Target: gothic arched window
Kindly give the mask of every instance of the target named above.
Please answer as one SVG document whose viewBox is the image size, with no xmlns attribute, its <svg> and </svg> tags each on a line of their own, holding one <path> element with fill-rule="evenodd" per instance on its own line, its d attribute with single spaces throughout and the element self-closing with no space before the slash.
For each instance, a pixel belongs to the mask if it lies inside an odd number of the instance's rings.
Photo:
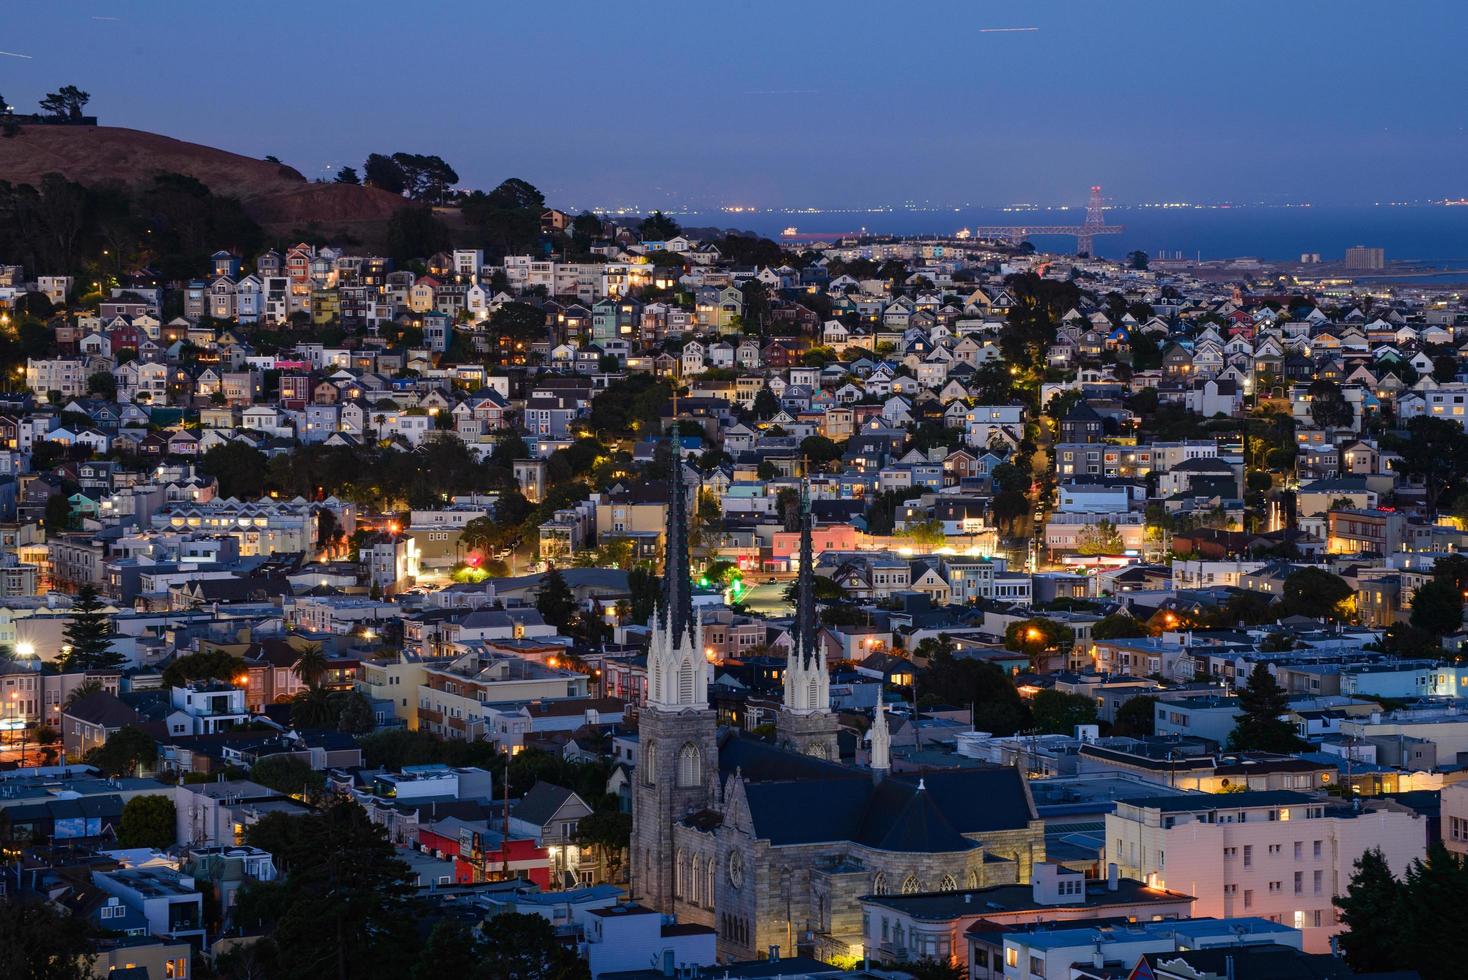
<svg viewBox="0 0 1468 980">
<path fill-rule="evenodd" d="M 939 887 L 939 891 L 952 891 L 957 890 L 957 881 L 950 875 L 944 874 L 940 880 Z"/>
<path fill-rule="evenodd" d="M 872 892 L 876 895 L 884 895 L 888 893 L 888 887 L 885 873 L 879 871 L 874 876 L 872 886 Z"/>
<path fill-rule="evenodd" d="M 969 889 L 976 889 L 980 887 L 980 878 L 977 869 L 973 869 L 968 872 L 967 881 Z"/>
<path fill-rule="evenodd" d="M 711 908 L 715 905 L 716 870 L 716 859 L 712 856 L 708 859 L 705 869 L 704 904 Z"/>
<path fill-rule="evenodd" d="M 695 787 L 702 784 L 702 760 L 699 748 L 694 743 L 687 743 L 680 750 L 677 762 L 677 786 L 682 787 Z"/>
<path fill-rule="evenodd" d="M 687 864 L 685 852 L 681 849 L 676 852 L 674 866 L 675 875 L 674 880 L 674 897 L 682 897 L 686 894 L 687 882 Z"/>
<path fill-rule="evenodd" d="M 702 895 L 703 873 L 702 858 L 696 854 L 692 857 L 688 891 L 685 897 L 695 904 L 702 904 L 703 899 Z"/>
<path fill-rule="evenodd" d="M 909 875 L 903 882 L 901 888 L 902 894 L 912 894 L 917 893 L 920 889 L 919 881 L 915 875 Z"/>
<path fill-rule="evenodd" d="M 807 708 L 814 710 L 818 707 L 818 698 L 819 686 L 817 680 L 813 679 L 808 683 L 807 694 Z"/>
<path fill-rule="evenodd" d="M 643 743 L 642 750 L 642 758 L 639 768 L 643 782 L 647 785 L 653 785 L 655 777 L 656 744 L 650 740 Z"/>
</svg>

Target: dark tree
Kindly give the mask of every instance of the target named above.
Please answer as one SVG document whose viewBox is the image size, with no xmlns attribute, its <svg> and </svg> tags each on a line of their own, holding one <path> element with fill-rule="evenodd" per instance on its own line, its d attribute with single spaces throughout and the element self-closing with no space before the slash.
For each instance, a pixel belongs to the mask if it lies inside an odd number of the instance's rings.
<svg viewBox="0 0 1468 980">
<path fill-rule="evenodd" d="M 336 175 L 334 182 L 355 185 L 359 185 L 361 180 L 356 169 L 349 166 L 343 166 Z"/>
<path fill-rule="evenodd" d="M 901 963 L 901 972 L 909 975 L 916 980 L 965 980 L 969 972 L 951 959 L 922 958 Z"/>
<path fill-rule="evenodd" d="M 756 417 L 762 419 L 771 418 L 781 410 L 779 400 L 769 388 L 763 386 L 757 393 L 753 405 L 753 411 Z"/>
<path fill-rule="evenodd" d="M 1354 413 L 1339 384 L 1329 379 L 1317 379 L 1311 383 L 1308 389 L 1311 417 L 1317 427 L 1323 429 L 1349 427 L 1354 419 Z"/>
<path fill-rule="evenodd" d="M 22 980 L 90 980 L 96 975 L 93 970 L 92 931 L 84 917 L 63 912 L 47 902 L 17 899 L 7 896 L 0 899 L 0 976 Z"/>
<path fill-rule="evenodd" d="M 1339 937 L 1340 949 L 1351 968 L 1359 973 L 1384 973 L 1402 968 L 1405 964 L 1402 955 L 1405 888 L 1393 876 L 1380 849 L 1372 847 L 1355 860 L 1352 876 L 1344 894 L 1333 899 L 1345 930 Z"/>
<path fill-rule="evenodd" d="M 115 400 L 117 388 L 115 376 L 109 371 L 99 371 L 88 376 L 87 385 L 88 392 L 109 401 Z"/>
<path fill-rule="evenodd" d="M 927 704 L 972 705 L 975 728 L 1008 736 L 1028 725 L 1028 714 L 1018 692 L 1003 669 L 993 663 L 955 656 L 945 651 L 934 656 L 919 681 L 921 702 Z"/>
<path fill-rule="evenodd" d="M 90 101 L 90 94 L 73 85 L 66 85 L 56 92 L 48 93 L 39 103 L 41 110 L 57 118 L 81 119 L 84 106 Z"/>
<path fill-rule="evenodd" d="M 1035 694 L 1030 706 L 1035 728 L 1043 733 L 1056 734 L 1071 734 L 1078 725 L 1094 724 L 1096 720 L 1096 706 L 1092 699 L 1083 695 L 1068 693 L 1047 688 Z"/>
<path fill-rule="evenodd" d="M 368 156 L 363 167 L 363 173 L 367 185 L 396 194 L 402 194 L 407 185 L 406 178 L 399 164 L 390 156 L 374 153 Z"/>
<path fill-rule="evenodd" d="M 676 236 L 680 233 L 681 229 L 676 221 L 657 209 L 640 223 L 639 232 L 642 239 L 648 241 L 663 241 Z"/>
<path fill-rule="evenodd" d="M 1270 672 L 1266 664 L 1261 662 L 1255 664 L 1245 688 L 1239 694 L 1239 705 L 1242 712 L 1229 739 L 1229 748 L 1235 751 L 1255 751 L 1289 753 L 1298 751 L 1302 744 L 1293 725 L 1282 717 L 1289 709 L 1287 694 Z"/>
<path fill-rule="evenodd" d="M 1341 615 L 1340 605 L 1354 595 L 1349 585 L 1340 577 L 1321 569 L 1306 567 L 1292 572 L 1284 581 L 1281 605 L 1286 615 L 1297 615 L 1324 620 L 1339 619 Z"/>
<path fill-rule="evenodd" d="M 1105 617 L 1092 627 L 1090 635 L 1092 640 L 1103 640 L 1146 636 L 1149 632 L 1145 624 L 1125 613 L 1114 613 Z"/>
<path fill-rule="evenodd" d="M 592 212 L 583 212 L 572 219 L 571 232 L 573 242 L 579 251 L 585 252 L 604 234 L 602 220 Z"/>
<path fill-rule="evenodd" d="M 800 448 L 802 455 L 815 467 L 819 469 L 840 460 L 843 454 L 843 449 L 841 445 L 824 436 L 812 435 L 801 441 Z"/>
<path fill-rule="evenodd" d="M 1445 635 L 1459 631 L 1463 625 L 1463 594 L 1453 582 L 1445 578 L 1435 578 L 1421 585 L 1412 599 L 1410 626 L 1440 638 Z"/>
<path fill-rule="evenodd" d="M 387 231 L 388 251 L 397 262 L 405 262 L 429 256 L 450 246 L 451 241 L 448 229 L 433 213 L 430 207 L 412 206 L 399 208 L 389 220 Z"/>
<path fill-rule="evenodd" d="M 218 480 L 220 496 L 251 499 L 263 496 L 266 490 L 267 458 L 261 451 L 243 442 L 232 441 L 212 448 L 206 452 L 200 460 L 200 470 Z"/>
<path fill-rule="evenodd" d="M 1406 438 L 1392 441 L 1391 446 L 1401 455 L 1402 471 L 1409 475 L 1421 477 L 1425 485 L 1427 509 L 1431 514 L 1436 512 L 1439 498 L 1444 491 L 1468 473 L 1468 436 L 1457 422 L 1425 415 L 1413 418 L 1407 424 Z"/>
<path fill-rule="evenodd" d="M 122 665 L 124 657 L 112 649 L 112 627 L 95 587 L 87 583 L 81 587 L 72 607 L 72 615 L 63 631 L 64 645 L 58 664 L 66 671 L 78 671 L 112 669 Z"/>
<path fill-rule="evenodd" d="M 163 670 L 162 681 L 166 687 L 182 686 L 195 680 L 215 680 L 230 683 L 236 682 L 246 671 L 244 661 L 219 648 L 208 648 L 198 652 L 177 657 Z"/>
<path fill-rule="evenodd" d="M 141 770 L 152 770 L 157 764 L 157 742 L 138 727 L 128 725 L 108 737 L 104 744 L 88 752 L 83 760 L 110 775 L 133 776 Z"/>
<path fill-rule="evenodd" d="M 479 965 L 479 942 L 464 923 L 445 918 L 433 927 L 423 951 L 414 964 L 410 980 L 442 980 L 447 977 L 462 980 L 472 980 Z"/>
<path fill-rule="evenodd" d="M 1043 616 L 1012 623 L 1006 628 L 1004 641 L 1005 649 L 1024 653 L 1034 661 L 1047 651 L 1067 651 L 1074 641 L 1074 631 L 1061 623 Z"/>
<path fill-rule="evenodd" d="M 323 773 L 312 770 L 307 762 L 296 756 L 282 754 L 267 757 L 254 764 L 250 771 L 250 780 L 287 795 L 315 799 L 325 787 L 325 778 Z"/>
<path fill-rule="evenodd" d="M 487 195 L 489 205 L 494 208 L 513 210 L 524 209 L 540 211 L 545 207 L 545 196 L 530 183 L 519 178 L 508 178 Z"/>
<path fill-rule="evenodd" d="M 553 567 L 543 576 L 537 595 L 536 605 L 546 622 L 556 626 L 558 630 L 564 631 L 576 611 L 577 606 L 575 598 L 561 571 Z"/>
<path fill-rule="evenodd" d="M 628 583 L 630 594 L 630 618 L 633 623 L 644 624 L 651 621 L 660 592 L 660 578 L 643 566 L 637 565 L 628 572 Z"/>
<path fill-rule="evenodd" d="M 269 941 L 279 953 L 276 976 L 284 980 L 304 980 L 401 977 L 409 974 L 417 942 L 414 935 L 410 899 L 414 889 L 412 872 L 398 858 L 382 827 L 373 824 L 358 803 L 341 801 L 314 815 L 285 818 L 290 827 L 262 821 L 246 833 L 247 843 L 270 849 L 285 872 L 277 882 L 248 884 L 242 891 L 236 919 L 244 926 L 269 929 Z"/>
<path fill-rule="evenodd" d="M 1117 736 L 1145 737 L 1155 734 L 1155 726 L 1157 698 L 1150 695 L 1140 695 L 1127 700 L 1116 711 L 1110 734 Z"/>
<path fill-rule="evenodd" d="M 542 916 L 518 913 L 503 913 L 484 919 L 480 928 L 482 940 L 479 950 L 479 966 L 475 976 L 484 980 L 583 980 L 588 976 L 586 963 L 577 957 L 573 950 L 559 940 L 550 922 Z"/>
<path fill-rule="evenodd" d="M 49 534 L 55 534 L 68 530 L 72 525 L 72 510 L 70 500 L 64 492 L 58 492 L 47 498 L 44 513 L 43 524 Z"/>
<path fill-rule="evenodd" d="M 448 189 L 459 180 L 458 175 L 453 168 L 438 156 L 400 152 L 393 154 L 392 159 L 403 175 L 405 188 L 411 198 L 433 204 L 443 203 Z"/>
<path fill-rule="evenodd" d="M 376 726 L 376 719 L 371 703 L 365 695 L 357 691 L 338 693 L 336 697 L 340 704 L 337 725 L 338 730 L 349 734 L 358 735 L 370 733 Z"/>
<path fill-rule="evenodd" d="M 176 842 L 176 808 L 172 799 L 166 795 L 139 795 L 127 801 L 123 808 L 117 839 L 118 845 L 125 848 L 146 847 L 162 850 L 171 846 Z"/>
<path fill-rule="evenodd" d="M 1425 980 L 1456 980 L 1464 975 L 1461 953 L 1454 943 L 1442 941 L 1461 927 L 1463 909 L 1468 906 L 1468 872 L 1460 857 L 1448 851 L 1440 840 L 1435 840 L 1428 847 L 1425 860 L 1415 860 L 1407 870 L 1404 881 L 1405 899 L 1400 906 L 1404 925 L 1398 950 L 1401 957 L 1395 969 L 1416 969 Z"/>
</svg>

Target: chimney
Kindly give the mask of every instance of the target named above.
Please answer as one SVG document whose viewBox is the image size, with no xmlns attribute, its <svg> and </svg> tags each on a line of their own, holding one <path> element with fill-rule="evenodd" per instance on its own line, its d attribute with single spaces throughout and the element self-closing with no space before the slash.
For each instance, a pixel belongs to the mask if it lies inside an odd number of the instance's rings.
<svg viewBox="0 0 1468 980">
<path fill-rule="evenodd" d="M 1111 892 L 1117 892 L 1119 885 L 1119 869 L 1117 863 L 1109 862 L 1107 870 L 1107 889 Z"/>
</svg>

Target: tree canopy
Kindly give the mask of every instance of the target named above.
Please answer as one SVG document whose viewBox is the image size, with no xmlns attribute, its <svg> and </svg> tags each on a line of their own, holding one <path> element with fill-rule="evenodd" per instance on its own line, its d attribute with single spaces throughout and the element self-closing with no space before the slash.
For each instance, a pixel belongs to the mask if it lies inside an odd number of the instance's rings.
<svg viewBox="0 0 1468 980">
<path fill-rule="evenodd" d="M 1291 723 L 1282 717 L 1289 710 L 1288 695 L 1275 679 L 1265 662 L 1255 664 L 1246 685 L 1239 695 L 1240 716 L 1229 740 L 1229 748 L 1236 751 L 1256 751 L 1289 753 L 1300 750 L 1302 742 Z"/>
</svg>

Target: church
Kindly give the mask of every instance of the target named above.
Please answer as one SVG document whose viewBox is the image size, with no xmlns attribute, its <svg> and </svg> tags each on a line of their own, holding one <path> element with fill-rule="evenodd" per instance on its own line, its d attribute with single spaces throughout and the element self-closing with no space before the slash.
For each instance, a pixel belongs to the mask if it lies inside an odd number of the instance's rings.
<svg viewBox="0 0 1468 980">
<path fill-rule="evenodd" d="M 829 960 L 864 955 L 860 895 L 935 892 L 1030 881 L 1031 867 L 1045 859 L 1043 830 L 1022 773 L 1008 766 L 890 773 L 890 737 L 884 709 L 873 723 L 871 768 L 842 765 L 837 748 L 837 719 L 830 707 L 828 666 L 815 644 L 817 622 L 808 495 L 801 502 L 796 612 L 774 742 L 719 727 L 708 700 L 709 670 L 691 592 L 687 492 L 681 465 L 672 466 L 664 587 L 652 622 L 646 700 L 638 719 L 638 762 L 633 775 L 632 898 L 647 906 L 717 930 L 717 954 L 722 961 L 753 959 L 778 946 L 782 955 L 806 954 Z"/>
</svg>

